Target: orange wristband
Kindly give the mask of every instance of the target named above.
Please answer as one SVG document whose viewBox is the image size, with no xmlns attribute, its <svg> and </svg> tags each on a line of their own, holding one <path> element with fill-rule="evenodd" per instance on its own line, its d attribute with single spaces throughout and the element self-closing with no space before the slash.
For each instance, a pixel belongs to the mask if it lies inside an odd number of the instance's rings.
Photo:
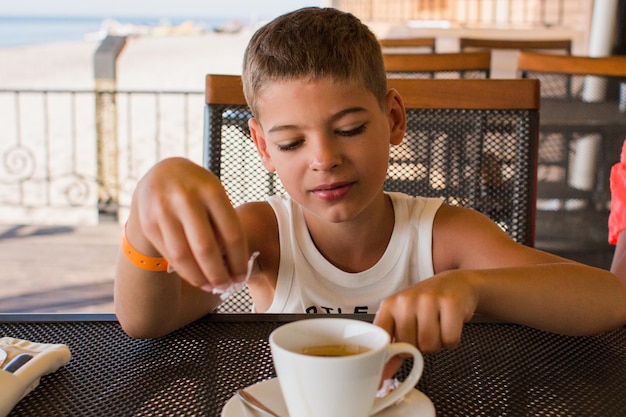
<svg viewBox="0 0 626 417">
<path fill-rule="evenodd" d="M 129 242 L 126 235 L 126 226 L 124 226 L 122 233 L 122 241 L 121 245 L 124 253 L 128 260 L 136 266 L 144 270 L 155 272 L 164 272 L 168 270 L 168 263 L 166 259 L 161 257 L 152 257 L 146 256 L 137 251 Z"/>
</svg>

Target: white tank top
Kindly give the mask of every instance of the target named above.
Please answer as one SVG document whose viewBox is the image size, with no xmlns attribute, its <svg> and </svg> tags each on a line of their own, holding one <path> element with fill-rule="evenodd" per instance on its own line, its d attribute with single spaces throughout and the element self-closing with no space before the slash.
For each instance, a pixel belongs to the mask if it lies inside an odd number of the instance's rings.
<svg viewBox="0 0 626 417">
<path fill-rule="evenodd" d="M 318 313 L 341 314 L 364 313 L 374 314 L 384 298 L 433 275 L 432 248 L 432 232 L 434 216 L 443 202 L 439 199 L 412 197 L 399 193 L 388 193 L 394 206 L 395 222 L 389 245 L 380 260 L 368 270 L 356 273 L 348 273 L 332 265 L 316 248 L 309 234 L 301 207 L 288 196 L 272 196 L 267 198 L 277 217 L 280 240 L 280 262 L 274 300 L 266 313 Z"/>
</svg>

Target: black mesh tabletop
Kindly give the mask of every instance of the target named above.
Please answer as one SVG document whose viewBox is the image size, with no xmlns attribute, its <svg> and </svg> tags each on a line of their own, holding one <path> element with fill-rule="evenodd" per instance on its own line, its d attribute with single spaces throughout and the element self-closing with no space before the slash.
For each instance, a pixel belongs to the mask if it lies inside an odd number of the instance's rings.
<svg viewBox="0 0 626 417">
<path fill-rule="evenodd" d="M 70 347 L 73 357 L 69 364 L 50 375 L 43 377 L 38 388 L 18 403 L 9 416 L 220 416 L 223 407 L 236 390 L 275 376 L 268 344 L 268 336 L 273 329 L 287 321 L 304 317 L 299 315 L 235 315 L 214 314 L 158 340 L 134 340 L 125 335 L 113 316 L 28 316 L 8 315 L 0 316 L 0 335 L 20 338 L 42 343 L 65 343 Z M 593 337 L 567 337 L 544 332 L 517 325 L 480 322 L 467 324 L 464 329 L 462 343 L 456 348 L 425 356 L 425 371 L 417 387 L 433 401 L 438 416 L 626 416 L 626 328 Z M 372 316 L 351 316 L 371 321 Z"/>
</svg>

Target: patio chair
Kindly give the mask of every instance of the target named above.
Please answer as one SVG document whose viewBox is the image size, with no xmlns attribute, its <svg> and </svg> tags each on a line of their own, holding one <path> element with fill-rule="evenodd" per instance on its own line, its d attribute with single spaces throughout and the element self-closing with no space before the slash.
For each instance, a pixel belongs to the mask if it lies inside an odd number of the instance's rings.
<svg viewBox="0 0 626 417">
<path fill-rule="evenodd" d="M 474 51 L 487 49 L 512 50 L 527 50 L 547 52 L 552 52 L 558 54 L 564 54 L 569 55 L 572 51 L 572 40 L 568 39 L 530 39 L 526 40 L 516 39 L 499 39 L 477 38 L 461 37 L 459 40 L 459 47 L 462 52 Z"/>
<path fill-rule="evenodd" d="M 491 65 L 491 51 L 482 51 L 480 52 L 442 53 L 424 54 L 384 53 L 383 56 L 388 78 L 443 78 L 447 79 L 460 78 L 489 78 Z"/>
<path fill-rule="evenodd" d="M 379 42 L 384 52 L 389 53 L 397 52 L 398 53 L 434 53 L 436 48 L 436 37 L 410 37 L 408 38 L 380 38 Z"/>
<path fill-rule="evenodd" d="M 501 39 L 473 38 L 466 37 L 461 37 L 459 40 L 459 50 L 462 52 L 475 52 L 488 50 L 492 52 L 492 67 L 491 78 L 515 78 L 516 70 L 516 62 L 520 51 L 526 50 L 565 55 L 571 54 L 572 45 L 572 41 L 568 39 Z"/>
<path fill-rule="evenodd" d="M 491 217 L 516 241 L 532 247 L 534 239 L 535 182 L 539 89 L 538 82 L 534 80 L 473 80 L 389 79 L 389 87 L 397 89 L 403 96 L 407 111 L 408 125 L 404 143 L 391 149 L 389 173 L 385 185 L 386 190 L 403 192 L 412 195 L 443 198 L 447 203 L 474 208 Z M 208 75 L 206 79 L 206 111 L 204 165 L 221 178 L 234 204 L 260 198 L 283 190 L 277 177 L 266 172 L 260 163 L 246 125 L 250 113 L 245 103 L 239 75 Z M 247 293 L 241 292 L 226 302 L 218 311 L 249 311 Z"/>
<path fill-rule="evenodd" d="M 391 148 L 390 166 L 385 189 L 414 195 L 443 198 L 447 203 L 473 208 L 491 217 L 515 240 L 531 247 L 534 243 L 535 178 L 538 130 L 539 86 L 537 82 L 523 83 L 530 80 L 456 79 L 452 80 L 409 79 L 389 79 L 389 87 L 396 88 L 403 97 L 408 117 L 406 134 L 402 144 Z"/>
<path fill-rule="evenodd" d="M 620 87 L 626 91 L 626 57 L 616 56 L 600 58 L 546 54 L 523 51 L 519 55 L 517 67 L 520 77 L 538 79 L 541 84 L 541 117 L 538 162 L 538 219 L 550 226 L 551 232 L 542 233 L 542 245 L 565 256 L 572 257 L 594 250 L 605 250 L 610 248 L 606 242 L 608 210 L 610 202 L 609 175 L 611 166 L 619 161 L 621 145 L 626 136 L 626 116 L 619 108 Z"/>
</svg>

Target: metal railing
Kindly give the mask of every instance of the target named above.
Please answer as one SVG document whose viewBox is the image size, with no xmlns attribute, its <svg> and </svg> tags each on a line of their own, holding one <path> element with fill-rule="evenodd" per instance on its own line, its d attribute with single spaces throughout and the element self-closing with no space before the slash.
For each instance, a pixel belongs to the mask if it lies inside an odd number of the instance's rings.
<svg viewBox="0 0 626 417">
<path fill-rule="evenodd" d="M 64 90 L 16 90 L 2 89 L 0 94 L 0 217 L 4 223 L 40 223 L 95 224 L 102 210 L 117 212 L 121 220 L 125 217 L 136 182 L 155 162 L 170 156 L 185 156 L 201 164 L 204 92 L 188 92 L 125 91 L 107 92 Z M 107 173 L 115 178 L 102 178 L 98 168 L 97 124 L 96 99 L 106 94 L 115 96 L 117 124 L 116 171 Z"/>
<path fill-rule="evenodd" d="M 581 4 L 580 0 L 331 0 L 331 6 L 352 13 L 365 21 L 382 22 L 405 24 L 412 21 L 430 22 L 439 21 L 462 27 L 500 27 L 505 26 L 509 27 L 528 26 L 535 27 L 570 26 L 578 24 L 577 19 L 581 17 L 580 10 Z"/>
</svg>

